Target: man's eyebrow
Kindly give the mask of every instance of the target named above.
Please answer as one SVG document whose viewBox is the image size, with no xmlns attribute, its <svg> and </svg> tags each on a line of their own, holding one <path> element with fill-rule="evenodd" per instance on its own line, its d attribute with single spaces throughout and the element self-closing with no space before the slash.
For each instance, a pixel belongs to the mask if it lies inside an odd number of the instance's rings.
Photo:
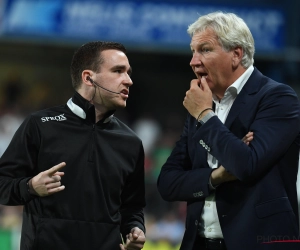
<svg viewBox="0 0 300 250">
<path fill-rule="evenodd" d="M 196 44 L 196 47 L 202 47 L 206 45 L 209 45 L 211 43 L 207 42 L 202 42 L 204 43 Z M 191 49 L 192 48 L 192 44 L 190 44 Z"/>
<path fill-rule="evenodd" d="M 112 70 L 121 70 L 125 71 L 126 70 L 126 66 L 124 65 L 117 65 L 113 67 L 112 66 Z M 130 67 L 127 72 L 129 75 L 132 74 L 132 68 Z"/>
</svg>

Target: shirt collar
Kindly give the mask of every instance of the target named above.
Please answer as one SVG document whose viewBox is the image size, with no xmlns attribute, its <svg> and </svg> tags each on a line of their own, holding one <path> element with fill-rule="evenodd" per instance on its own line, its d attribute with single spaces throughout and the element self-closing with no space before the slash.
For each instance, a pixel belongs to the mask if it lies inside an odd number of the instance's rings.
<svg viewBox="0 0 300 250">
<path fill-rule="evenodd" d="M 226 91 L 229 90 L 229 92 L 231 88 L 234 88 L 236 91 L 236 95 L 238 95 L 247 81 L 251 75 L 254 69 L 253 65 L 251 65 L 231 86 L 228 87 Z"/>
<path fill-rule="evenodd" d="M 251 65 L 236 81 L 227 88 L 224 94 L 224 97 L 226 97 L 230 94 L 231 96 L 235 98 L 240 92 L 247 81 L 251 75 L 254 69 L 253 65 Z M 214 102 L 219 102 L 218 98 L 214 95 L 213 94 L 213 98 Z"/>
<path fill-rule="evenodd" d="M 89 101 L 84 98 L 77 92 L 75 92 L 74 96 L 68 100 L 67 105 L 72 112 L 79 117 L 83 119 L 90 120 L 95 123 L 95 107 Z M 110 111 L 112 112 L 108 112 L 100 122 L 104 123 L 108 123 L 113 117 L 113 113 L 116 111 Z"/>
</svg>

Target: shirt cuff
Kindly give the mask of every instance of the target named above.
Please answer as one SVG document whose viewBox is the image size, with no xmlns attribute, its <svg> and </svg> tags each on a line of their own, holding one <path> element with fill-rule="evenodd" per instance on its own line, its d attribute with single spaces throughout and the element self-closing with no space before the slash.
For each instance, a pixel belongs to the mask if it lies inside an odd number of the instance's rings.
<svg viewBox="0 0 300 250">
<path fill-rule="evenodd" d="M 208 121 L 211 117 L 216 116 L 216 114 L 212 111 L 211 111 L 207 113 L 204 117 L 199 120 L 199 121 L 202 125 Z"/>
<path fill-rule="evenodd" d="M 26 178 L 21 181 L 20 180 L 19 186 L 20 194 L 20 198 L 23 203 L 24 204 L 25 204 L 34 198 L 36 196 L 34 196 L 29 193 L 28 186 L 28 181 L 32 178 Z"/>
<path fill-rule="evenodd" d="M 216 190 L 216 187 L 213 186 L 211 182 L 211 176 L 209 179 L 209 183 L 208 183 L 210 191 L 212 191 Z"/>
</svg>

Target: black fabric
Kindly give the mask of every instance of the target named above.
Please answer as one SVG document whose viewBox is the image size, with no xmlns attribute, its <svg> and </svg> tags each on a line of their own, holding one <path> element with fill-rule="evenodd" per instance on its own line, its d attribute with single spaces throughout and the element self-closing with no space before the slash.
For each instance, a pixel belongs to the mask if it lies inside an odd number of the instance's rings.
<svg viewBox="0 0 300 250">
<path fill-rule="evenodd" d="M 0 204 L 7 205 L 24 205 L 21 250 L 45 249 L 54 249 L 75 250 L 90 249 L 117 250 L 121 241 L 120 233 L 124 235 L 128 234 L 133 227 L 138 227 L 145 232 L 143 209 L 145 205 L 144 174 L 144 153 L 142 143 L 135 133 L 114 116 L 108 122 L 104 120 L 113 113 L 108 113 L 104 119 L 96 123 L 94 122 L 95 110 L 93 105 L 76 93 L 71 100 L 87 113 L 86 119 L 82 119 L 71 111 L 67 104 L 39 111 L 28 116 L 18 130 L 0 160 Z M 65 173 L 60 182 L 65 186 L 65 190 L 47 197 L 40 197 L 29 195 L 27 188 L 27 181 L 34 176 L 41 172 L 49 169 L 61 162 L 66 162 L 66 166 L 61 170 Z"/>
<path fill-rule="evenodd" d="M 167 201 L 183 201 L 187 202 L 186 221 L 186 228 L 180 250 L 200 250 L 195 244 L 198 232 L 199 223 L 205 200 L 212 192 L 208 185 L 212 170 L 207 163 L 208 152 L 222 164 L 227 171 L 237 177 L 237 180 L 220 184 L 215 190 L 216 206 L 222 233 L 228 249 L 259 250 L 282 250 L 283 244 L 271 241 L 288 240 L 298 239 L 299 233 L 299 223 L 296 186 L 298 167 L 300 135 L 300 109 L 299 100 L 295 92 L 287 85 L 278 83 L 262 75 L 259 70 L 255 69 L 234 101 L 224 125 L 215 115 L 196 130 L 196 119 L 188 114 L 181 136 L 170 156 L 162 168 L 158 178 L 158 189 L 163 199 Z M 254 131 L 254 138 L 248 146 L 241 139 L 250 131 Z M 285 242 L 287 250 L 299 250 L 299 243 Z"/>
<path fill-rule="evenodd" d="M 206 250 L 227 250 L 225 243 L 223 239 L 214 239 L 198 237 L 200 238 L 198 239 L 200 247 L 201 247 Z"/>
</svg>

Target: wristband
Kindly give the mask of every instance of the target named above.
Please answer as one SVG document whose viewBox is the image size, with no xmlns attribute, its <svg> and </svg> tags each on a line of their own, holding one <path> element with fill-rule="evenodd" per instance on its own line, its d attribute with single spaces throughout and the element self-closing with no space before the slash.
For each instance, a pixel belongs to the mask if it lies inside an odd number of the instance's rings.
<svg viewBox="0 0 300 250">
<path fill-rule="evenodd" d="M 202 111 L 200 113 L 197 119 L 198 123 L 199 121 L 199 120 L 203 113 L 208 110 L 214 110 L 211 108 L 207 108 Z"/>
</svg>

